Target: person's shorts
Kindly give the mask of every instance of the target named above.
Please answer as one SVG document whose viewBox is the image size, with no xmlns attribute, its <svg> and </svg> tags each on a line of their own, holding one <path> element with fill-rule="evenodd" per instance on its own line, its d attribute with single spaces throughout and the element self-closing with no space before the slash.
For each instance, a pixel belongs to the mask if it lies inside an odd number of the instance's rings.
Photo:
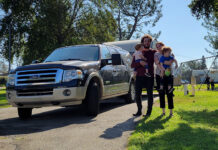
<svg viewBox="0 0 218 150">
<path fill-rule="evenodd" d="M 142 59 L 139 59 L 135 60 L 135 62 L 140 62 L 144 60 Z"/>
</svg>

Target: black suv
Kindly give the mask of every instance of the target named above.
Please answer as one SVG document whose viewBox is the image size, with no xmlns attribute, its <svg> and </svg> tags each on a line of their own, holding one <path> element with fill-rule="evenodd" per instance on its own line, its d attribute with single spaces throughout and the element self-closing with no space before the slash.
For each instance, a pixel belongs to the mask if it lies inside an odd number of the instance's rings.
<svg viewBox="0 0 218 150">
<path fill-rule="evenodd" d="M 18 108 L 18 114 L 20 118 L 29 118 L 32 114 L 32 108 L 57 105 L 62 106 L 69 106 L 82 104 L 89 115 L 97 115 L 99 112 L 99 104 L 100 100 L 106 99 L 118 96 L 124 96 L 126 103 L 130 103 L 134 101 L 135 92 L 133 75 L 133 71 L 130 66 L 132 58 L 128 51 L 126 51 L 118 47 L 109 45 L 100 44 L 98 45 L 79 45 L 59 48 L 55 50 L 41 63 L 36 63 L 16 68 L 14 71 L 9 74 L 7 86 L 7 98 L 11 105 Z"/>
</svg>

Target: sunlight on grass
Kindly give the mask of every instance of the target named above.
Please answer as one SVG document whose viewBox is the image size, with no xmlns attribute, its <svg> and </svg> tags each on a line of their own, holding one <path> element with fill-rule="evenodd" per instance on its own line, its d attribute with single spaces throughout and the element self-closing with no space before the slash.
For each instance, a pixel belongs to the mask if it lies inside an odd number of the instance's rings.
<svg viewBox="0 0 218 150">
<path fill-rule="evenodd" d="M 6 92 L 5 88 L 1 89 L 0 90 L 0 108 L 5 108 L 10 107 L 10 106 L 7 100 L 6 99 Z"/>
<path fill-rule="evenodd" d="M 169 150 L 187 149 L 192 150 L 203 150 L 208 149 L 213 150 L 217 149 L 218 141 L 218 97 L 218 91 L 205 91 L 205 90 L 197 92 L 195 97 L 188 96 L 184 96 L 183 91 L 178 89 L 175 93 L 175 112 L 172 118 L 168 117 L 169 111 L 167 111 L 167 115 L 164 117 L 160 117 L 161 111 L 159 107 L 159 101 L 155 105 L 151 117 L 147 119 L 143 118 L 136 128 L 136 130 L 129 139 L 128 150 L 145 150 L 147 149 L 162 150 L 164 149 Z"/>
</svg>

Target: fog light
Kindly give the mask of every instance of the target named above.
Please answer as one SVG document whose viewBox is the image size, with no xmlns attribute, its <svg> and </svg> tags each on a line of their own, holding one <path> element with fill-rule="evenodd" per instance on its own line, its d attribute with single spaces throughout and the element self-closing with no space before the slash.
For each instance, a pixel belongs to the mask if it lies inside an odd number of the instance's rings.
<svg viewBox="0 0 218 150">
<path fill-rule="evenodd" d="M 70 96 L 71 95 L 71 91 L 68 89 L 67 89 L 63 91 L 63 95 L 66 96 Z"/>
</svg>

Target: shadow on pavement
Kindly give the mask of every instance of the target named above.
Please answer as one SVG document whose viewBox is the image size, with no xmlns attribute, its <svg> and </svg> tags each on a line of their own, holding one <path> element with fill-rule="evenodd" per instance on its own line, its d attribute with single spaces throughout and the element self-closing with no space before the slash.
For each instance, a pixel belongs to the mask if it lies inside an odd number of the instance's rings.
<svg viewBox="0 0 218 150">
<path fill-rule="evenodd" d="M 11 118 L 3 120 L 0 120 L 0 136 L 11 135 L 27 134 L 41 132 L 57 128 L 59 128 L 73 124 L 84 124 L 89 123 L 95 121 L 95 117 L 93 117 L 87 116 L 85 112 L 79 107 L 71 107 L 73 108 L 67 107 L 69 108 L 58 108 L 54 110 L 43 112 L 38 114 L 34 114 L 34 108 L 33 111 L 33 115 L 31 119 L 27 120 L 21 120 L 17 117 L 15 118 Z M 109 110 L 114 109 L 118 107 L 124 106 L 125 104 L 123 99 L 115 98 L 117 99 L 112 99 L 106 100 L 100 104 L 100 113 L 103 113 L 108 111 Z"/>
<path fill-rule="evenodd" d="M 122 136 L 123 132 L 129 131 L 133 131 L 135 128 L 136 127 L 131 124 L 135 123 L 136 124 L 140 121 L 134 121 L 135 118 L 133 118 L 135 117 L 131 118 L 123 122 L 116 125 L 111 128 L 106 129 L 104 132 L 105 133 L 100 136 L 101 138 L 110 139 L 118 138 Z"/>
</svg>

